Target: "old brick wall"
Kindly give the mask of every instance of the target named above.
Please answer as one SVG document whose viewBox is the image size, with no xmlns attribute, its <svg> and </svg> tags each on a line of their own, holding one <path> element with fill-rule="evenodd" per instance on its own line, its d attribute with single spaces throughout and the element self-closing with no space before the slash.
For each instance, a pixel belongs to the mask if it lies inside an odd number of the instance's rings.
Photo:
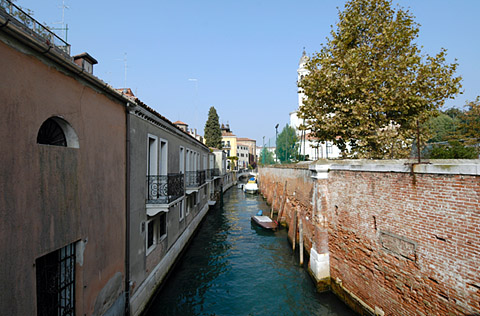
<svg viewBox="0 0 480 316">
<path fill-rule="evenodd" d="M 286 174 L 287 181 L 292 183 L 289 193 L 295 190 L 286 209 L 286 220 L 289 224 L 297 204 L 301 210 L 300 214 L 309 225 L 304 238 L 311 242 L 315 240 L 315 249 L 322 253 L 322 246 L 328 248 L 330 259 L 330 272 L 333 289 L 340 293 L 351 293 L 369 306 L 369 310 L 390 315 L 474 315 L 480 311 L 480 177 L 476 175 L 463 175 L 452 172 L 434 172 L 426 173 L 418 172 L 376 171 L 376 168 L 352 170 L 337 168 L 332 164 L 327 179 L 311 179 L 305 170 L 290 170 L 284 173 L 281 169 L 265 168 L 260 170 L 260 176 L 262 192 L 275 207 L 278 197 L 274 201 L 270 182 L 285 182 L 281 174 Z"/>
<path fill-rule="evenodd" d="M 292 167 L 286 168 L 262 168 L 259 173 L 259 187 L 260 191 L 270 205 L 274 210 L 274 218 L 276 219 L 282 203 L 284 201 L 282 216 L 282 222 L 290 228 L 293 224 L 293 216 L 297 211 L 300 217 L 304 219 L 305 241 L 305 246 L 308 252 L 313 241 L 313 232 L 315 228 L 312 219 L 312 199 L 314 187 L 314 183 L 311 178 L 311 172 L 307 166 L 301 167 Z M 289 239 L 293 241 L 293 230 L 289 229 Z"/>
</svg>

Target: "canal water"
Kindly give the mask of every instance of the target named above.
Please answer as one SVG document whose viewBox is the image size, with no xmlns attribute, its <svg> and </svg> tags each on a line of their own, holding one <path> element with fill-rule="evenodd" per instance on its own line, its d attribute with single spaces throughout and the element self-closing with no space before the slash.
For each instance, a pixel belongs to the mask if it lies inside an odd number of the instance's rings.
<svg viewBox="0 0 480 316">
<path fill-rule="evenodd" d="M 339 316 L 356 315 L 331 293 L 319 294 L 306 270 L 298 264 L 298 257 L 293 254 L 285 228 L 275 232 L 264 231 L 251 223 L 250 216 L 261 210 L 268 214 L 268 207 L 260 195 L 246 195 L 239 189 L 233 187 L 225 193 L 223 207 L 209 211 L 193 240 L 164 285 L 150 305 L 147 316 L 190 315 L 311 315 Z"/>
</svg>

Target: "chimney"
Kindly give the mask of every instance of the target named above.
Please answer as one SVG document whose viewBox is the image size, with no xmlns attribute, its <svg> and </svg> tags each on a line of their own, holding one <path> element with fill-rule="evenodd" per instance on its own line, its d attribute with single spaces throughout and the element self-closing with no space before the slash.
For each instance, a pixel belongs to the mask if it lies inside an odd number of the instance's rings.
<svg viewBox="0 0 480 316">
<path fill-rule="evenodd" d="M 84 52 L 73 57 L 75 63 L 88 73 L 93 74 L 93 65 L 99 63 L 93 57 L 88 54 L 89 53 Z"/>
</svg>

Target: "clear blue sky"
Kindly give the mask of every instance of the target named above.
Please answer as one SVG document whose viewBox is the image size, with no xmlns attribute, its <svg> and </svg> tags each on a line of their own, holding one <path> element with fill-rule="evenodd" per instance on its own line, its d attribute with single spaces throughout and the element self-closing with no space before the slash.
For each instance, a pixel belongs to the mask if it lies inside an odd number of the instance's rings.
<svg viewBox="0 0 480 316">
<path fill-rule="evenodd" d="M 278 122 L 282 129 L 289 121 L 289 113 L 297 108 L 296 70 L 304 46 L 309 55 L 320 49 L 320 44 L 325 42 L 331 28 L 338 20 L 337 7 L 343 8 L 346 0 L 306 0 L 302 1 L 284 0 L 195 0 L 118 1 L 66 0 L 65 21 L 69 26 L 68 41 L 72 46 L 72 54 L 87 52 L 100 62 L 93 70 L 96 76 L 117 88 L 124 87 L 124 53 L 127 58 L 127 86 L 131 88 L 138 98 L 172 121 L 180 120 L 196 128 L 202 134 L 210 105 L 215 107 L 223 123 L 229 123 L 234 135 L 255 139 L 260 146 L 264 135 L 266 140 L 275 137 L 275 126 Z M 423 52 L 434 56 L 443 47 L 447 49 L 450 62 L 457 58 L 459 65 L 458 74 L 462 76 L 464 94 L 446 102 L 446 107 L 460 107 L 480 94 L 480 25 L 478 21 L 480 10 L 480 0 L 394 0 L 393 3 L 409 9 L 421 25 L 418 43 L 424 46 Z M 58 28 L 62 19 L 62 0 L 17 0 L 17 4 L 33 10 L 35 19 Z"/>
</svg>

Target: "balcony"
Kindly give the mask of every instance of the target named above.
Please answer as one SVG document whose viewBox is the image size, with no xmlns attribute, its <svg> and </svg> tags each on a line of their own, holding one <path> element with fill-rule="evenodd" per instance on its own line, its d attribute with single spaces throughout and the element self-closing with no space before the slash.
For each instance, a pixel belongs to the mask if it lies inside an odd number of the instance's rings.
<svg viewBox="0 0 480 316">
<path fill-rule="evenodd" d="M 221 175 L 220 170 L 219 168 L 214 168 L 213 171 L 213 176 L 217 177 Z"/>
<path fill-rule="evenodd" d="M 186 177 L 186 187 L 198 187 L 204 184 L 205 183 L 206 175 L 206 171 L 204 170 L 202 171 L 187 171 L 185 175 Z"/>
<path fill-rule="evenodd" d="M 206 178 L 207 182 L 208 180 L 212 180 L 214 175 L 214 169 L 207 169 L 206 172 Z"/>
<path fill-rule="evenodd" d="M 184 185 L 184 174 L 169 174 L 167 175 L 147 176 L 148 184 L 148 191 L 147 204 L 168 204 L 174 201 L 184 195 L 185 190 Z"/>
</svg>

